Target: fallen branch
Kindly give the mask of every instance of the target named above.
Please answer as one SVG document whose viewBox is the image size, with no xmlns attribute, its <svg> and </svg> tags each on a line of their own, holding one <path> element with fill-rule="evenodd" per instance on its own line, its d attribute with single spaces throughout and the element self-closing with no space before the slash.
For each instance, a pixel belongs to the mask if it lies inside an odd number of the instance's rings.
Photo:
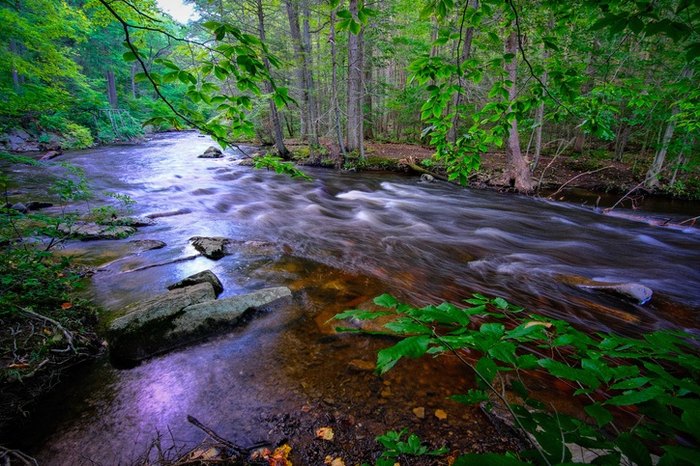
<svg viewBox="0 0 700 466">
<path fill-rule="evenodd" d="M 643 181 L 642 181 L 629 191 L 612 206 L 612 207 L 604 209 L 603 213 L 607 213 L 613 210 L 622 202 L 626 199 L 634 192 L 643 186 L 645 182 Z"/>
<path fill-rule="evenodd" d="M 432 172 L 421 167 L 416 164 L 410 163 L 408 163 L 407 166 L 416 172 L 423 174 L 427 174 L 435 178 L 440 180 L 449 182 L 450 180 L 447 178 L 441 175 Z"/>
<path fill-rule="evenodd" d="M 575 176 L 563 184 L 553 193 L 547 197 L 551 199 L 559 193 L 569 184 L 581 177 L 599 172 L 607 169 L 614 168 L 614 166 L 607 166 L 602 168 L 581 173 Z"/>
<path fill-rule="evenodd" d="M 224 438 L 203 424 L 191 415 L 187 415 L 187 420 L 192 424 L 203 431 L 209 436 L 216 441 L 237 453 L 239 455 L 243 455 L 248 452 L 243 448 L 236 445 Z"/>
<path fill-rule="evenodd" d="M 73 344 L 73 337 L 71 333 L 63 327 L 60 323 L 55 320 L 25 308 L 18 307 L 20 311 L 36 319 L 44 321 L 50 323 L 61 331 L 66 339 L 70 349 L 73 353 L 77 353 L 77 352 Z"/>
<path fill-rule="evenodd" d="M 562 144 L 561 143 L 554 156 L 547 165 L 542 171 L 539 179 L 537 185 L 537 189 L 538 193 L 542 183 L 543 179 L 546 172 L 553 164 L 560 155 L 574 142 L 575 138 L 571 138 L 566 144 Z"/>
<path fill-rule="evenodd" d="M 0 446 L 0 464 L 5 465 L 11 465 L 14 459 L 22 463 L 19 464 L 38 466 L 37 460 L 22 452 L 18 450 L 14 450 L 6 448 L 7 447 Z"/>
<path fill-rule="evenodd" d="M 697 220 L 700 219 L 700 216 L 695 216 L 697 217 L 690 218 L 678 223 L 678 225 L 683 225 L 687 223 L 690 223 L 690 226 L 694 226 Z"/>
</svg>

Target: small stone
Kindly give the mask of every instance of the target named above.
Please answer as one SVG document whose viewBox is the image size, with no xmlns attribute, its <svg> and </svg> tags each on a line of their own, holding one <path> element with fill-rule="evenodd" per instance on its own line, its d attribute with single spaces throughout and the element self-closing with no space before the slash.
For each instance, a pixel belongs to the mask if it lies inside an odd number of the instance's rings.
<svg viewBox="0 0 700 466">
<path fill-rule="evenodd" d="M 222 151 L 218 148 L 214 146 L 211 146 L 206 149 L 204 153 L 198 156 L 198 158 L 219 158 L 223 157 L 223 155 Z"/>
<path fill-rule="evenodd" d="M 12 209 L 19 212 L 23 213 L 27 213 L 29 209 L 28 208 L 26 205 L 20 202 L 19 202 L 12 205 L 11 208 Z"/>
<path fill-rule="evenodd" d="M 444 410 L 440 409 L 436 409 L 434 413 L 435 417 L 436 417 L 440 420 L 444 420 L 447 418 L 447 414 Z"/>
<path fill-rule="evenodd" d="M 199 283 L 209 283 L 212 285 L 217 296 L 221 294 L 224 290 L 224 288 L 221 282 L 215 274 L 209 270 L 204 270 L 204 271 L 194 274 L 175 283 L 168 286 L 167 289 L 171 290 L 195 285 Z"/>
<path fill-rule="evenodd" d="M 412 410 L 412 411 L 415 416 L 420 419 L 423 419 L 425 416 L 425 408 L 423 407 L 417 407 Z"/>
<path fill-rule="evenodd" d="M 431 175 L 426 173 L 422 173 L 420 177 L 420 181 L 423 182 L 431 183 L 435 181 L 435 178 Z"/>
</svg>

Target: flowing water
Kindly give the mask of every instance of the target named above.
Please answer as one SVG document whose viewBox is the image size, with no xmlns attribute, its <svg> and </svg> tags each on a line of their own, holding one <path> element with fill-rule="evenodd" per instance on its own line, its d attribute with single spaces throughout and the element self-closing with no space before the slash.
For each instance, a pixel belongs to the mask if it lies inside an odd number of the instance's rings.
<svg viewBox="0 0 700 466">
<path fill-rule="evenodd" d="M 259 441 L 278 442 L 285 439 L 304 453 L 298 464 L 322 464 L 325 453 L 359 461 L 351 445 L 371 445 L 373 437 L 389 429 L 410 428 L 437 443 L 439 439 L 462 450 L 488 448 L 488 436 L 496 449 L 501 440 L 479 413 L 445 399 L 471 386 L 470 376 L 451 358 L 405 362 L 382 378 L 363 368 L 390 339 L 336 334 L 327 319 L 387 291 L 414 305 L 467 299 L 473 291 L 500 297 L 535 311 L 568 320 L 584 328 L 634 333 L 643 330 L 675 328 L 698 332 L 700 299 L 700 229 L 664 228 L 593 212 L 591 208 L 531 198 L 462 189 L 445 183 L 419 183 L 416 177 L 307 169 L 314 181 L 305 182 L 239 165 L 234 150 L 221 159 L 196 158 L 212 142 L 193 133 L 161 136 L 141 146 L 104 148 L 66 155 L 63 159 L 84 168 L 95 190 L 125 193 L 135 200 L 134 215 L 156 214 L 157 225 L 141 228 L 132 239 L 158 239 L 167 247 L 123 257 L 128 240 L 69 244 L 67 249 L 85 262 L 101 265 L 89 288 L 90 296 L 108 312 L 164 291 L 167 284 L 209 268 L 224 282 L 224 297 L 268 286 L 289 286 L 295 294 L 290 308 L 258 316 L 239 330 L 144 362 L 136 368 L 118 371 L 104 359 L 75 375 L 40 411 L 24 440 L 44 464 L 127 464 L 143 453 L 157 434 L 167 444 L 191 446 L 204 436 L 184 419 L 190 413 L 225 437 L 245 446 Z M 651 302 L 642 306 L 622 297 L 572 286 L 572 277 L 644 284 L 656 292 Z M 222 236 L 241 241 L 240 249 L 216 262 L 202 257 L 172 263 L 195 253 L 188 240 L 193 236 Z M 329 445 L 313 438 L 313 426 L 332 425 L 341 437 Z M 432 415 L 437 408 L 448 413 L 444 421 Z M 416 417 L 413 408 L 425 407 L 426 418 Z"/>
</svg>

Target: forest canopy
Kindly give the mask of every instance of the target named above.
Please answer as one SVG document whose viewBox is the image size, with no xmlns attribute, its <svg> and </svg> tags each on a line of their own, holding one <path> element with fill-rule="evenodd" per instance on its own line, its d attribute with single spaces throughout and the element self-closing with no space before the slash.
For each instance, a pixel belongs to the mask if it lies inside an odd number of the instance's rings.
<svg viewBox="0 0 700 466">
<path fill-rule="evenodd" d="M 618 161 L 633 160 L 647 187 L 680 191 L 697 188 L 699 106 L 698 68 L 700 7 L 690 0 L 636 1 L 587 0 L 576 2 L 497 0 L 426 0 L 418 9 L 413 1 L 307 0 L 191 1 L 198 15 L 185 26 L 173 20 L 151 0 L 26 0 L 0 3 L 3 32 L 0 38 L 0 131 L 7 139 L 19 129 L 37 138 L 40 148 L 78 148 L 139 136 L 143 130 L 197 127 L 225 146 L 245 139 L 274 144 L 276 156 L 290 158 L 285 139 L 305 140 L 313 154 L 326 140 L 342 158 L 364 157 L 364 140 L 428 144 L 453 180 L 464 182 L 490 152 L 506 151 L 501 182 L 523 192 L 533 189 L 532 172 L 546 152 L 601 153 Z"/>
</svg>

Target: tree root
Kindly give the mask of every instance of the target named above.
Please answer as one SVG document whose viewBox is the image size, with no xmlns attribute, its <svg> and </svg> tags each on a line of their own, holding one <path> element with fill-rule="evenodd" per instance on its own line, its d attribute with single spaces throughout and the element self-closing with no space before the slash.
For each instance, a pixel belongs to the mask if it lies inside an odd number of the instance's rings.
<svg viewBox="0 0 700 466">
<path fill-rule="evenodd" d="M 9 449 L 0 445 L 0 465 L 8 465 L 14 464 L 13 460 L 21 464 L 25 465 L 38 466 L 37 460 L 30 456 L 18 450 Z"/>
</svg>

